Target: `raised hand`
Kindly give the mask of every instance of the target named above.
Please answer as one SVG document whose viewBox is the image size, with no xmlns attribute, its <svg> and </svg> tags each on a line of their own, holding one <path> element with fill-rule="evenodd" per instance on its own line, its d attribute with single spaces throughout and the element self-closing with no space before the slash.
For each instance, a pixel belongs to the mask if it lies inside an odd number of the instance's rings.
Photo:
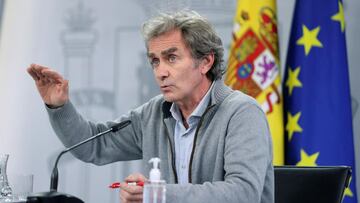
<svg viewBox="0 0 360 203">
<path fill-rule="evenodd" d="M 27 72 L 31 75 L 34 80 L 41 97 L 46 104 L 54 108 L 59 107 L 65 104 L 69 100 L 68 81 L 63 78 L 60 74 L 53 70 L 47 67 L 40 65 L 36 64 L 32 64 L 27 68 Z"/>
</svg>

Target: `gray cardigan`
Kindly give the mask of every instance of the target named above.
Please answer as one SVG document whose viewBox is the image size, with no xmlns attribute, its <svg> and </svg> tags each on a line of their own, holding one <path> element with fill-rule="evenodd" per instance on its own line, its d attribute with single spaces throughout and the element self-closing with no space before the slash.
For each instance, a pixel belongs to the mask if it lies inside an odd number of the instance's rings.
<svg viewBox="0 0 360 203">
<path fill-rule="evenodd" d="M 255 100 L 238 91 L 234 91 L 224 85 L 222 80 L 216 80 L 212 90 L 210 104 L 202 117 L 196 130 L 189 168 L 189 184 L 177 184 L 177 178 L 175 166 L 174 141 L 174 132 L 175 120 L 169 111 L 171 104 L 160 95 L 139 107 L 122 116 L 114 122 L 100 123 L 93 123 L 86 120 L 78 113 L 70 102 L 57 109 L 48 109 L 50 120 L 56 133 L 65 146 L 69 146 L 107 129 L 116 122 L 127 120 L 131 120 L 131 124 L 113 135 L 103 136 L 94 141 L 83 146 L 73 152 L 75 156 L 83 161 L 101 165 L 118 161 L 141 159 L 146 162 L 153 157 L 158 157 L 162 160 L 160 166 L 163 178 L 167 183 L 167 202 L 176 203 L 192 202 L 207 203 L 213 202 L 244 203 L 274 203 L 274 178 L 272 162 L 272 144 L 266 117 Z M 145 164 L 147 173 L 150 168 L 150 164 Z"/>
</svg>

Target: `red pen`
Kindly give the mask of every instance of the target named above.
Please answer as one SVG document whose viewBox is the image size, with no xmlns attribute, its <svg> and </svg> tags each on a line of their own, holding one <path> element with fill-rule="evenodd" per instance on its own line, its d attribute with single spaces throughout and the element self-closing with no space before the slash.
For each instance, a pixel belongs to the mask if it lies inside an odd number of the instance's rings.
<svg viewBox="0 0 360 203">
<path fill-rule="evenodd" d="M 139 186 L 143 187 L 144 186 L 144 182 L 140 181 L 136 181 L 138 182 L 127 182 L 127 185 L 134 186 Z M 121 184 L 119 183 L 121 182 L 116 182 L 112 183 L 109 187 L 109 188 L 114 189 L 119 188 Z"/>
</svg>

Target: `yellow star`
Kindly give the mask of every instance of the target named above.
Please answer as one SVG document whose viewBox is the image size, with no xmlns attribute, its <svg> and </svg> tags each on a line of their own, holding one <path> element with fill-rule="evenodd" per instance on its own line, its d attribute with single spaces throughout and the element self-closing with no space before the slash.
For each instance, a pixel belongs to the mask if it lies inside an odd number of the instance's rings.
<svg viewBox="0 0 360 203">
<path fill-rule="evenodd" d="M 299 112 L 294 116 L 292 116 L 290 112 L 288 112 L 287 117 L 287 122 L 286 129 L 288 132 L 288 138 L 290 142 L 292 138 L 294 132 L 302 132 L 302 128 L 301 127 L 298 123 L 299 119 L 301 115 L 301 112 Z"/>
<path fill-rule="evenodd" d="M 344 32 L 345 28 L 345 24 L 344 13 L 342 4 L 339 0 L 338 5 L 339 3 L 339 9 L 338 13 L 337 13 L 331 17 L 332 20 L 337 21 L 340 23 L 341 27 L 341 31 Z"/>
<path fill-rule="evenodd" d="M 308 155 L 302 148 L 301 151 L 301 157 L 300 161 L 295 165 L 298 166 L 317 166 L 316 161 L 319 155 L 319 152 L 315 153 L 311 155 Z"/>
<path fill-rule="evenodd" d="M 350 188 L 351 187 L 347 187 L 344 192 L 344 198 L 346 196 L 353 197 L 353 194 Z"/>
<path fill-rule="evenodd" d="M 353 194 L 350 188 L 350 184 L 351 184 L 352 179 L 350 176 L 350 182 L 349 187 L 346 187 L 343 195 L 343 199 L 345 196 L 353 197 Z"/>
<path fill-rule="evenodd" d="M 301 82 L 298 78 L 300 71 L 300 67 L 297 67 L 293 72 L 290 66 L 288 69 L 289 70 L 288 75 L 288 76 L 286 83 L 287 88 L 288 86 L 289 93 L 289 97 L 292 93 L 292 91 L 294 87 L 302 87 L 302 83 Z"/>
<path fill-rule="evenodd" d="M 302 27 L 303 32 L 303 36 L 299 39 L 297 40 L 296 44 L 299 45 L 303 45 L 305 50 L 306 55 L 308 55 L 312 47 L 323 47 L 322 43 L 317 39 L 317 35 L 318 35 L 320 30 L 320 26 L 319 26 L 312 30 L 309 30 L 304 24 Z"/>
</svg>

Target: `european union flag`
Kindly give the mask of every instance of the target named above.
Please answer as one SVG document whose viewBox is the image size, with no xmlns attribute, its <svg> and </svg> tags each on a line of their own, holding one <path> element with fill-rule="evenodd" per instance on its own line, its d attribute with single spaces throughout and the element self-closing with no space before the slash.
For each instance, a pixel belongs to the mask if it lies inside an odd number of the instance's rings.
<svg viewBox="0 0 360 203">
<path fill-rule="evenodd" d="M 333 0 L 297 0 L 295 9 L 287 59 L 284 83 L 284 95 L 286 131 L 286 164 L 305 166 L 330 165 L 346 165 L 351 166 L 354 172 L 350 186 L 345 192 L 344 202 L 357 202 L 355 183 L 355 170 L 353 136 L 349 80 L 345 36 L 345 26 L 342 2 Z"/>
</svg>

